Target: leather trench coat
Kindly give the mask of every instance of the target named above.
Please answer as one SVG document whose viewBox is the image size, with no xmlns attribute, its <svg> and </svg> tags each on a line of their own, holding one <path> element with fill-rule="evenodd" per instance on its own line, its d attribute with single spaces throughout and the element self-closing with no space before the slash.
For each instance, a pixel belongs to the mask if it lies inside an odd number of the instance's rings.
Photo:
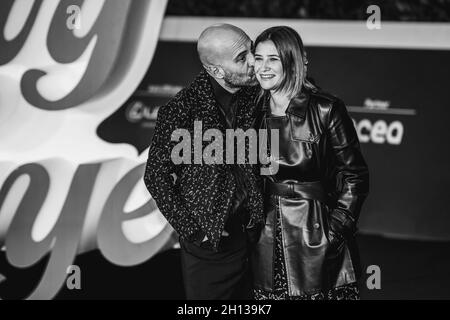
<svg viewBox="0 0 450 320">
<path fill-rule="evenodd" d="M 369 178 L 367 165 L 361 153 L 358 139 L 353 123 L 346 110 L 344 103 L 336 97 L 318 90 L 303 90 L 300 94 L 292 99 L 286 111 L 286 116 L 271 116 L 267 96 L 261 99 L 261 112 L 255 125 L 261 129 L 279 129 L 279 151 L 274 160 L 278 162 L 278 171 L 272 175 L 266 176 L 264 194 L 266 222 L 252 256 L 252 262 L 255 288 L 273 292 L 273 273 L 275 235 L 277 214 L 280 218 L 283 249 L 289 296 L 298 296 L 321 292 L 350 283 L 356 282 L 360 273 L 358 253 L 354 236 L 356 225 L 362 204 L 368 192 Z M 338 235 L 337 239 L 332 235 Z"/>
</svg>

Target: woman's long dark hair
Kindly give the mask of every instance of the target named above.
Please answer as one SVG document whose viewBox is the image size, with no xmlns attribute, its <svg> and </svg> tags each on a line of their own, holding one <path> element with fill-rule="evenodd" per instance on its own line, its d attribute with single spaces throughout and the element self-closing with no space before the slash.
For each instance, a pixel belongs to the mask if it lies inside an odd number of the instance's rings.
<svg viewBox="0 0 450 320">
<path fill-rule="evenodd" d="M 286 92 L 291 98 L 299 93 L 303 87 L 310 89 L 315 89 L 316 87 L 306 78 L 307 74 L 307 66 L 306 51 L 305 53 L 303 42 L 299 34 L 292 28 L 285 26 L 277 26 L 266 29 L 255 39 L 254 48 L 260 43 L 269 40 L 273 42 L 278 52 L 284 73 L 284 76 L 276 91 Z"/>
</svg>

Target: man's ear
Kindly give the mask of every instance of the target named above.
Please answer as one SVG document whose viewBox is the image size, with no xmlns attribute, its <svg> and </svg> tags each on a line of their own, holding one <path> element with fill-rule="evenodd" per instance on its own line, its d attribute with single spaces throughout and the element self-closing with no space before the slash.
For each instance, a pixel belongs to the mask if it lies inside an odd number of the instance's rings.
<svg viewBox="0 0 450 320">
<path fill-rule="evenodd" d="M 211 65 L 203 65 L 203 66 L 205 69 L 212 77 L 221 79 L 224 78 L 225 74 L 224 70 L 219 66 Z"/>
<path fill-rule="evenodd" d="M 220 78 L 218 79 L 223 79 L 225 77 L 225 73 L 222 67 L 218 66 L 214 66 L 214 73 L 215 77 Z"/>
</svg>

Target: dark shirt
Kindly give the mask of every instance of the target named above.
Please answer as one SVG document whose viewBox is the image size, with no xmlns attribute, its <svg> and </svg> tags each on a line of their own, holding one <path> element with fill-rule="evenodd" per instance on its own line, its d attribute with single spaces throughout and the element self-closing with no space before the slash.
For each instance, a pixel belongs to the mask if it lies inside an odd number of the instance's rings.
<svg viewBox="0 0 450 320">
<path fill-rule="evenodd" d="M 247 187 L 248 183 L 246 175 L 244 170 L 236 164 L 236 158 L 234 164 L 230 164 L 229 168 L 235 179 L 236 183 L 236 190 L 233 196 L 232 204 L 227 217 L 224 228 L 230 235 L 236 232 L 241 232 L 243 228 L 248 222 L 249 217 L 248 216 L 243 208 L 248 196 Z M 213 78 L 209 76 L 209 79 L 213 89 L 214 96 L 220 111 L 222 121 L 227 129 L 235 129 L 235 120 L 240 92 L 231 93 L 225 89 Z M 209 241 L 203 244 L 202 241 L 205 236 L 205 232 L 201 231 L 196 235 L 194 243 L 208 247 L 209 245 Z M 237 154 L 236 145 L 235 146 L 235 159 Z"/>
<path fill-rule="evenodd" d="M 210 80 L 216 100 L 222 116 L 222 119 L 226 125 L 227 129 L 235 129 L 235 120 L 240 92 L 231 93 L 222 87 L 214 78 L 210 77 Z M 233 165 L 228 165 L 235 178 L 237 186 L 233 199 L 233 204 L 229 213 L 229 220 L 225 227 L 227 231 L 230 227 L 230 223 L 234 223 L 236 216 L 242 214 L 242 208 L 247 198 L 247 181 L 245 171 L 236 164 L 236 159 Z M 235 144 L 235 157 L 236 158 L 237 152 Z M 241 226 L 243 223 L 237 223 Z"/>
<path fill-rule="evenodd" d="M 234 121 L 239 93 L 239 91 L 233 94 L 223 88 L 214 78 L 210 77 L 210 81 L 212 85 L 213 91 L 220 110 L 223 117 L 222 120 L 224 120 L 227 128 L 234 129 Z"/>
</svg>

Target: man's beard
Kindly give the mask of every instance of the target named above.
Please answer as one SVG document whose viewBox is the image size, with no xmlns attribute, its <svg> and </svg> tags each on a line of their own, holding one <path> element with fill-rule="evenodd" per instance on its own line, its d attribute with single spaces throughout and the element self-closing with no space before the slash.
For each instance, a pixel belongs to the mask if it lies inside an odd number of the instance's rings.
<svg viewBox="0 0 450 320">
<path fill-rule="evenodd" d="M 235 74 L 225 71 L 224 82 L 231 88 L 238 88 L 248 86 L 252 86 L 257 84 L 257 81 L 256 76 L 253 70 L 252 70 L 250 75 L 248 74 Z"/>
</svg>

